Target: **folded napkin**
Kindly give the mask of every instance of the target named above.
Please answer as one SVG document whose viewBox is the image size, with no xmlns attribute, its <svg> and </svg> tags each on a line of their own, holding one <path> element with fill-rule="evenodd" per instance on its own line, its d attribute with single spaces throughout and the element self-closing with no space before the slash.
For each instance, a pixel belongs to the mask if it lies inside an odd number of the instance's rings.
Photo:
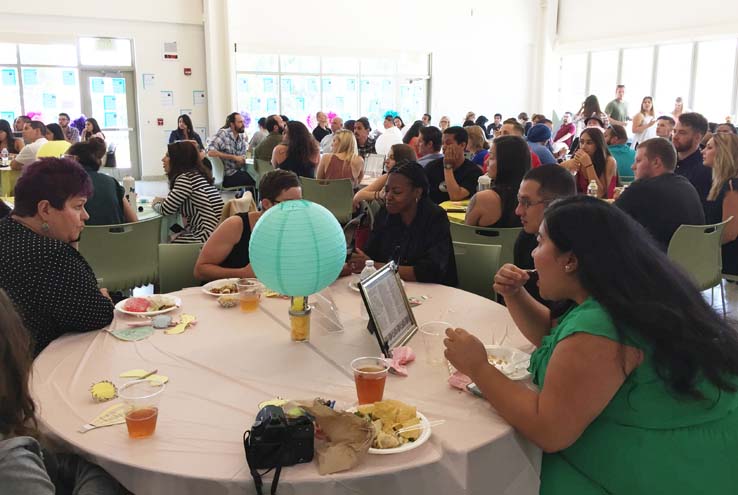
<svg viewBox="0 0 738 495">
<path fill-rule="evenodd" d="M 472 380 L 467 376 L 458 371 L 455 371 L 449 376 L 448 381 L 449 385 L 455 388 L 466 391 L 468 384 L 472 383 Z"/>
<path fill-rule="evenodd" d="M 389 364 L 393 373 L 402 376 L 409 376 L 405 365 L 415 360 L 415 355 L 412 349 L 408 346 L 401 346 L 392 350 L 392 357 Z"/>
</svg>

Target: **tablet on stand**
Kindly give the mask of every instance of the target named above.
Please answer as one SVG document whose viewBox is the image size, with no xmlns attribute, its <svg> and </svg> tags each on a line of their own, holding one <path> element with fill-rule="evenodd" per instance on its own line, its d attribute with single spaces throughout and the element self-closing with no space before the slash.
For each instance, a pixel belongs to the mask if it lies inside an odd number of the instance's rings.
<svg viewBox="0 0 738 495">
<path fill-rule="evenodd" d="M 362 298 L 370 318 L 368 326 L 369 331 L 374 334 L 382 352 L 387 357 L 391 357 L 393 348 L 405 345 L 419 329 L 406 295 L 395 262 L 390 262 L 369 277 L 359 282 L 359 287 Z"/>
</svg>

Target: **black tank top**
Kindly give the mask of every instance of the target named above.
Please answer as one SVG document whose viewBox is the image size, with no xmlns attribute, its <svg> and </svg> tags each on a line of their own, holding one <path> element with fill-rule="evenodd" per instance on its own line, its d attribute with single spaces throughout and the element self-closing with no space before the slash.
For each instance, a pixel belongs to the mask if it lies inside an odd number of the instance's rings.
<svg viewBox="0 0 738 495">
<path fill-rule="evenodd" d="M 278 168 L 291 171 L 300 177 L 315 178 L 315 167 L 310 163 L 304 163 L 296 158 L 288 156 L 283 162 L 279 164 Z"/>
<path fill-rule="evenodd" d="M 251 233 L 251 228 L 249 220 L 249 213 L 238 213 L 237 216 L 241 218 L 243 225 L 243 231 L 240 239 L 234 246 L 227 258 L 222 262 L 220 266 L 226 268 L 244 268 L 250 263 L 249 252 L 249 244 Z"/>
<path fill-rule="evenodd" d="M 486 226 L 486 228 L 508 228 L 521 227 L 520 218 L 514 213 L 518 205 L 517 198 L 518 189 L 502 186 L 496 186 L 492 188 L 500 196 L 501 202 L 501 215 L 498 221 L 492 225 Z"/>
</svg>

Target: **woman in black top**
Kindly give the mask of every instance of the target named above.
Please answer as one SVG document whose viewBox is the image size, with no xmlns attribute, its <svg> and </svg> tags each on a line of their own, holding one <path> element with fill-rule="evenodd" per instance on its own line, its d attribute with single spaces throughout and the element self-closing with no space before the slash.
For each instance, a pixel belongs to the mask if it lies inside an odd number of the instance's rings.
<svg viewBox="0 0 738 495">
<path fill-rule="evenodd" d="M 135 210 L 124 196 L 124 190 L 117 180 L 105 174 L 99 173 L 101 162 L 98 157 L 105 153 L 105 144 L 100 138 L 93 138 L 88 141 L 76 143 L 69 148 L 66 153 L 80 163 L 91 178 L 93 187 L 93 194 L 89 197 L 85 207 L 89 216 L 86 225 L 111 225 L 134 222 L 138 220 Z"/>
<path fill-rule="evenodd" d="M 68 332 L 83 332 L 99 329 L 109 324 L 113 317 L 113 305 L 105 289 L 98 289 L 96 278 L 91 267 L 75 248 L 88 217 L 84 206 L 92 191 L 92 184 L 88 175 L 80 165 L 69 159 L 44 158 L 25 168 L 16 185 L 14 212 L 0 222 L 0 250 L 3 254 L 3 261 L 0 265 L 0 287 L 6 291 L 15 305 L 34 341 L 34 356 L 38 355 L 51 341 Z"/>
<path fill-rule="evenodd" d="M 508 135 L 499 137 L 495 139 L 489 153 L 488 175 L 494 180 L 494 185 L 490 190 L 480 191 L 473 196 L 468 206 L 465 219 L 467 225 L 479 226 L 493 228 L 512 228 L 521 226 L 520 219 L 515 212 L 517 205 L 517 195 L 521 181 L 530 168 L 530 150 L 525 140 L 517 136 Z"/>
<path fill-rule="evenodd" d="M 272 165 L 276 168 L 292 171 L 300 177 L 315 178 L 316 170 L 320 156 L 318 144 L 308 129 L 301 122 L 295 121 L 289 121 L 285 127 L 283 138 L 283 142 L 274 148 L 272 156 Z"/>
<path fill-rule="evenodd" d="M 378 215 L 364 251 L 357 249 L 350 259 L 349 267 L 353 273 L 360 273 L 368 259 L 373 259 L 377 268 L 392 260 L 398 264 L 400 277 L 407 281 L 425 282 L 456 286 L 458 281 L 448 218 L 446 212 L 428 199 L 428 183 L 423 167 L 414 162 L 405 162 L 395 167 L 389 172 L 386 187 L 386 203 Z"/>
<path fill-rule="evenodd" d="M 183 141 L 192 140 L 196 142 L 198 146 L 198 150 L 203 150 L 204 148 L 201 138 L 197 132 L 195 132 L 190 118 L 188 114 L 183 114 L 178 117 L 178 128 L 172 131 L 169 138 L 169 144 L 179 141 Z"/>
<path fill-rule="evenodd" d="M 713 177 L 712 186 L 707 197 L 706 219 L 709 224 L 719 223 L 733 217 L 733 220 L 727 223 L 722 234 L 722 249 L 723 273 L 734 276 L 738 276 L 738 135 L 721 133 L 715 133 L 702 152 L 704 165 L 713 168 Z"/>
<path fill-rule="evenodd" d="M 213 233 L 205 244 L 199 256 L 194 269 L 194 275 L 201 280 L 208 281 L 226 278 L 247 278 L 256 276 L 250 264 L 249 247 L 251 232 L 262 214 L 267 210 L 280 202 L 302 198 L 301 190 L 298 178 L 293 172 L 277 169 L 264 175 L 260 181 L 259 190 L 261 197 L 262 212 L 240 213 L 225 220 Z"/>
</svg>

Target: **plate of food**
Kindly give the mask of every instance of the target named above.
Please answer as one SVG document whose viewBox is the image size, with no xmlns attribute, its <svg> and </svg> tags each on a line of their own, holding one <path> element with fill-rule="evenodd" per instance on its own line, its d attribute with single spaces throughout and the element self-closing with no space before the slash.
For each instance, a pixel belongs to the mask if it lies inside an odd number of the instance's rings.
<svg viewBox="0 0 738 495">
<path fill-rule="evenodd" d="M 151 295 L 149 296 L 126 298 L 115 305 L 115 309 L 125 314 L 140 316 L 153 316 L 171 311 L 181 306 L 181 300 L 179 297 L 164 295 Z"/>
<path fill-rule="evenodd" d="M 226 279 L 221 279 L 212 281 L 206 284 L 202 288 L 203 292 L 209 295 L 218 297 L 227 294 L 237 294 L 238 292 L 237 284 L 238 278 L 228 278 Z"/>
<path fill-rule="evenodd" d="M 372 445 L 369 450 L 369 454 L 385 455 L 406 452 L 414 449 L 426 442 L 431 435 L 432 429 L 427 418 L 414 407 L 397 400 L 386 400 L 370 404 L 361 405 L 347 410 L 371 423 L 375 430 L 375 435 Z M 418 425 L 417 428 L 398 433 L 398 430 Z"/>
<path fill-rule="evenodd" d="M 496 345 L 485 345 L 487 351 L 489 363 L 496 367 L 500 371 L 512 380 L 522 380 L 528 378 L 530 375 L 528 368 L 530 364 L 530 354 L 524 352 L 516 348 Z"/>
</svg>

